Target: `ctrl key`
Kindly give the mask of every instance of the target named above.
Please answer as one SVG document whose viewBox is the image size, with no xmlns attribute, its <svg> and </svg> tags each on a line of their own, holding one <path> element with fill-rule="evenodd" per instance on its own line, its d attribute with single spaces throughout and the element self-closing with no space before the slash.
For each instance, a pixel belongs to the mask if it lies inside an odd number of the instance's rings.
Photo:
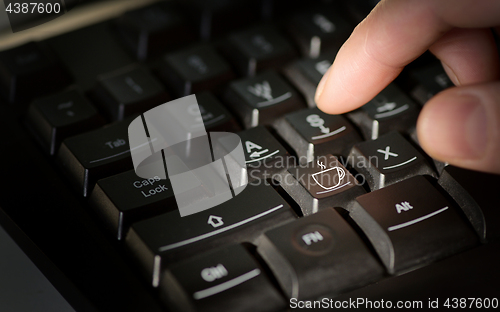
<svg viewBox="0 0 500 312">
<path fill-rule="evenodd" d="M 173 311 L 272 311 L 283 309 L 285 305 L 284 300 L 270 282 L 261 267 L 241 245 L 236 245 L 203 254 L 172 266 L 163 272 L 160 287 L 160 296 Z"/>
<path fill-rule="evenodd" d="M 382 277 L 384 270 L 361 239 L 342 217 L 332 209 L 325 209 L 315 214 L 302 218 L 278 228 L 268 231 L 257 240 L 257 250 L 273 271 L 288 298 L 295 298 L 299 300 L 315 298 L 325 294 L 333 295 L 354 289 L 375 281 Z"/>
</svg>

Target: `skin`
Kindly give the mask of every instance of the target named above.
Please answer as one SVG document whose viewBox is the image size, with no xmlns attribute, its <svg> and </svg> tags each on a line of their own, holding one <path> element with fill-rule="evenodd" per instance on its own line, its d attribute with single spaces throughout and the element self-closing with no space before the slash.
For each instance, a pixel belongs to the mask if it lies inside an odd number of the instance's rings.
<svg viewBox="0 0 500 312">
<path fill-rule="evenodd" d="M 491 27 L 500 30 L 500 0 L 383 0 L 374 9 L 356 28 L 340 50 L 334 62 L 319 84 L 316 93 L 316 105 L 327 114 L 342 114 L 364 105 L 395 79 L 406 65 L 428 50 L 441 60 L 444 68 L 456 87 L 448 89 L 434 96 L 423 108 L 417 122 L 417 134 L 422 148 L 433 158 L 461 167 L 500 174 L 500 63 Z"/>
</svg>

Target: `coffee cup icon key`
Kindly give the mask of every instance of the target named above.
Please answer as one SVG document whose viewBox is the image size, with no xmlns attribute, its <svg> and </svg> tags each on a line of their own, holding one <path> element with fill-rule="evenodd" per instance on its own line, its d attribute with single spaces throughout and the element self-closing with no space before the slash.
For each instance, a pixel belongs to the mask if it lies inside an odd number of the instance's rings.
<svg viewBox="0 0 500 312">
<path fill-rule="evenodd" d="M 323 163 L 318 160 L 317 162 L 318 166 L 320 166 L 322 170 L 311 175 L 313 179 L 317 184 L 317 185 L 324 189 L 328 191 L 332 191 L 342 187 L 341 184 L 346 174 L 344 170 L 337 166 L 330 168 L 326 169 L 326 167 Z M 332 177 L 333 170 L 337 170 L 336 171 L 332 178 L 337 178 L 337 181 L 331 181 Z M 326 184 L 321 177 L 328 177 Z"/>
<path fill-rule="evenodd" d="M 243 191 L 248 183 L 244 152 L 239 136 L 233 133 L 221 132 L 206 132 L 198 103 L 195 95 L 190 95 L 158 106 L 144 113 L 133 120 L 128 129 L 130 149 L 135 173 L 142 178 L 157 177 L 170 180 L 180 214 L 183 217 L 214 207 L 229 200 Z"/>
</svg>

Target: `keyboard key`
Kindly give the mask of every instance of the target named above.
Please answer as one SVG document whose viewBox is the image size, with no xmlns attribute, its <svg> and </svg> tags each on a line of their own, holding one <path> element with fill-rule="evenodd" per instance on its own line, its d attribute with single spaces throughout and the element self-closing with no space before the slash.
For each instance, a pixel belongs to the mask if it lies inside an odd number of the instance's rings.
<svg viewBox="0 0 500 312">
<path fill-rule="evenodd" d="M 346 157 L 354 144 L 361 141 L 361 138 L 353 127 L 343 116 L 326 114 L 316 108 L 299 111 L 289 114 L 275 122 L 275 127 L 278 133 L 295 151 L 299 159 L 299 162 L 303 164 L 313 161 L 316 156 L 330 154 Z"/>
<path fill-rule="evenodd" d="M 148 71 L 145 68 L 137 66 L 131 66 L 100 76 L 96 85 L 90 93 L 90 97 L 103 108 L 108 116 L 113 120 L 119 120 L 136 113 L 140 113 L 166 102 L 170 99 L 160 82 Z"/>
<path fill-rule="evenodd" d="M 346 208 L 353 204 L 355 198 L 365 193 L 364 189 L 351 173 L 339 162 L 337 158 L 331 155 L 327 155 L 316 158 L 314 162 L 307 163 L 307 166 L 296 166 L 283 171 L 278 181 L 280 185 L 292 198 L 300 207 L 304 215 L 314 214 L 323 209 L 335 207 L 339 207 Z"/>
<path fill-rule="evenodd" d="M 251 78 L 242 79 L 231 83 L 225 95 L 225 98 L 227 102 L 239 117 L 246 128 L 250 128 L 259 125 L 269 125 L 277 118 L 287 113 L 304 107 L 303 103 L 296 91 L 276 73 L 273 71 L 268 71 Z"/>
<path fill-rule="evenodd" d="M 231 200 L 205 211 L 181 217 L 178 211 L 174 211 L 132 224 L 125 240 L 132 252 L 140 262 L 152 281 L 154 287 L 158 286 L 161 267 L 168 264 L 228 243 L 235 243 L 245 241 L 252 241 L 265 230 L 277 226 L 281 223 L 296 218 L 290 207 L 272 188 L 261 183 L 257 186 L 249 185 L 237 196 Z"/>
<path fill-rule="evenodd" d="M 355 170 L 364 176 L 371 190 L 379 189 L 416 175 L 429 175 L 437 178 L 437 176 L 421 153 L 419 152 L 397 132 L 391 132 L 373 141 L 368 141 L 354 145 L 348 158 L 349 162 Z"/>
<path fill-rule="evenodd" d="M 5 100 L 10 103 L 18 103 L 27 102 L 35 97 L 53 92 L 62 89 L 70 83 L 70 78 L 68 74 L 57 60 L 54 54 L 45 44 L 40 43 L 31 42 L 8 50 L 0 51 L 0 91 Z"/>
<path fill-rule="evenodd" d="M 301 93 L 305 98 L 309 107 L 314 108 L 316 104 L 314 100 L 316 89 L 321 79 L 331 65 L 337 52 L 333 52 L 320 55 L 319 57 L 315 59 L 305 58 L 297 61 L 287 66 L 283 70 L 284 74 Z"/>
<path fill-rule="evenodd" d="M 198 105 L 205 128 L 208 131 L 222 131 L 235 132 L 240 130 L 240 127 L 233 116 L 220 102 L 212 93 L 208 92 L 203 92 L 196 95 Z M 188 110 L 196 110 L 196 107 L 193 106 L 188 108 Z"/>
<path fill-rule="evenodd" d="M 374 140 L 380 136 L 393 130 L 409 133 L 415 125 L 418 116 L 419 110 L 417 105 L 397 87 L 393 84 L 390 84 L 373 99 L 369 102 L 359 109 L 346 115 L 360 127 L 366 139 Z"/>
<path fill-rule="evenodd" d="M 129 226 L 134 222 L 144 219 L 169 211 L 177 209 L 177 206 L 172 188 L 169 181 L 156 176 L 147 179 L 139 178 L 133 169 L 119 174 L 99 180 L 93 190 L 89 200 L 103 220 L 105 224 L 119 241 L 125 236 Z"/>
<path fill-rule="evenodd" d="M 399 272 L 440 259 L 478 244 L 478 237 L 456 206 L 439 192 L 427 179 L 421 176 L 417 176 L 385 188 L 370 193 L 357 198 L 356 203 L 350 211 L 350 216 L 367 236 L 386 268 L 391 273 Z"/>
<path fill-rule="evenodd" d="M 485 217 L 480 207 L 473 198 L 461 184 L 459 181 L 461 173 L 461 170 L 466 170 L 450 166 L 444 168 L 443 172 L 439 178 L 438 183 L 453 199 L 460 206 L 476 232 L 482 241 L 482 242 L 486 242 L 486 222 Z M 489 218 L 488 221 L 493 220 Z"/>
<path fill-rule="evenodd" d="M 226 248 L 199 255 L 194 258 L 172 266 L 162 274 L 162 282 L 160 286 L 161 296 L 165 300 L 166 304 L 176 311 L 182 311 L 190 309 L 194 311 L 256 311 L 276 311 L 285 307 L 284 300 L 267 277 L 263 269 L 241 245 L 235 245 Z"/>
<path fill-rule="evenodd" d="M 315 298 L 325 293 L 336 294 L 350 290 L 378 280 L 383 276 L 384 270 L 363 242 L 350 226 L 332 209 L 326 209 L 313 215 L 302 218 L 265 233 L 258 241 L 258 251 L 270 267 L 288 298 L 304 299 Z"/>
<path fill-rule="evenodd" d="M 277 68 L 289 62 L 295 55 L 295 51 L 282 34 L 275 28 L 269 25 L 260 25 L 234 34 L 229 37 L 223 48 L 225 56 L 230 60 L 241 74 L 247 76 L 253 76 L 264 69 Z"/>
<path fill-rule="evenodd" d="M 439 62 L 435 62 L 424 67 L 413 69 L 410 73 L 411 78 L 413 78 L 415 85 L 410 94 L 422 105 L 423 105 L 432 97 L 443 90 L 448 88 L 454 86 L 453 82 L 450 79 Z"/>
<path fill-rule="evenodd" d="M 330 7 L 316 7 L 318 8 L 306 10 L 295 14 L 290 18 L 287 26 L 290 33 L 297 43 L 303 55 L 312 58 L 316 58 L 322 53 L 332 50 L 337 50 L 349 36 L 352 30 L 351 26 L 340 14 Z"/>
<path fill-rule="evenodd" d="M 294 164 L 293 158 L 289 155 L 287 151 L 269 131 L 262 125 L 257 127 L 245 130 L 238 133 L 243 145 L 248 181 L 255 180 L 269 179 L 284 169 L 289 163 Z M 226 144 L 222 141 L 216 146 L 224 149 L 218 154 L 225 154 L 229 152 L 232 146 L 231 141 Z M 236 168 L 238 165 L 237 161 L 232 158 L 226 158 L 226 165 L 230 168 Z"/>
<path fill-rule="evenodd" d="M 133 169 L 128 140 L 128 127 L 133 118 L 132 117 L 116 122 L 105 127 L 69 138 L 64 140 L 57 154 L 57 160 L 65 173 L 81 195 L 85 197 L 89 195 L 93 188 L 97 180 L 129 170 Z"/>
<path fill-rule="evenodd" d="M 245 25 L 257 19 L 260 13 L 260 1 L 244 0 L 235 1 L 231 0 L 183 0 L 178 2 L 194 22 L 197 27 L 200 36 L 203 40 L 207 40 L 234 29 Z"/>
<path fill-rule="evenodd" d="M 165 56 L 162 64 L 159 69 L 159 73 L 166 84 L 173 88 L 176 95 L 183 96 L 206 90 L 212 90 L 224 83 L 233 78 L 233 74 L 227 62 L 209 45 L 197 45 Z"/>
<path fill-rule="evenodd" d="M 178 47 L 191 41 L 194 39 L 194 35 L 187 22 L 178 10 L 166 3 L 158 3 L 136 10 L 127 12 L 121 16 L 116 20 L 115 25 L 122 41 L 133 53 L 138 60 L 145 60 L 152 57 L 161 55 L 163 53 Z"/>
<path fill-rule="evenodd" d="M 28 110 L 27 119 L 28 126 L 32 130 L 44 149 L 51 155 L 55 154 L 61 143 L 64 139 L 99 127 L 104 125 L 104 121 L 93 106 L 76 90 L 71 90 L 37 99 L 31 103 Z"/>
<path fill-rule="evenodd" d="M 98 76 L 123 68 L 134 63 L 133 59 L 124 49 L 108 23 L 100 23 L 95 25 L 90 26 L 66 33 L 56 37 L 48 39 L 47 42 L 58 57 L 74 78 L 77 85 L 85 92 L 95 85 Z"/>
</svg>

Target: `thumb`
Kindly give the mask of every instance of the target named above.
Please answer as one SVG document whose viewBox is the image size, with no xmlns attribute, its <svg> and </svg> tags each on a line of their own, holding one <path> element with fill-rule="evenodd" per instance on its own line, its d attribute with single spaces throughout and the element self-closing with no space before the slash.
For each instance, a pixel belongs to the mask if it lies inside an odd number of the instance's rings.
<svg viewBox="0 0 500 312">
<path fill-rule="evenodd" d="M 495 173 L 500 173 L 500 82 L 491 82 L 489 83 L 448 89 L 437 95 L 426 104 L 420 114 L 417 124 L 417 132 L 419 141 L 423 149 L 433 158 L 458 166 L 470 169 Z"/>
</svg>

